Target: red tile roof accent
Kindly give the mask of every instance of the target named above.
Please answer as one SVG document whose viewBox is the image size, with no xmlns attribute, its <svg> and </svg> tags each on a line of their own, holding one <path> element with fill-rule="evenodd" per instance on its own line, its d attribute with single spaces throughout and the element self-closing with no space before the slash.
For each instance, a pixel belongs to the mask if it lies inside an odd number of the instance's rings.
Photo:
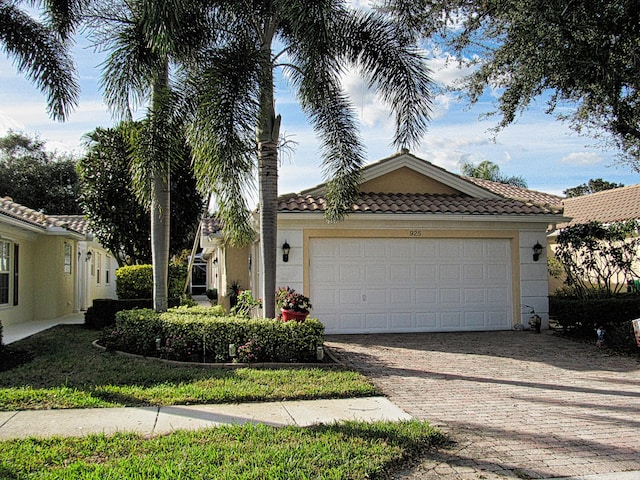
<svg viewBox="0 0 640 480">
<path fill-rule="evenodd" d="M 84 215 L 49 215 L 49 219 L 52 220 L 58 221 L 67 228 L 85 235 L 91 232 L 90 228 L 89 221 Z"/>
<path fill-rule="evenodd" d="M 217 235 L 221 233 L 222 227 L 218 219 L 214 218 L 206 218 L 202 220 L 202 227 L 201 236 L 213 236 Z"/>
<path fill-rule="evenodd" d="M 51 227 L 65 228 L 78 233 L 85 233 L 79 225 L 71 226 L 71 222 L 61 218 L 70 217 L 80 217 L 78 216 L 50 216 L 43 213 L 24 206 L 14 202 L 10 197 L 0 198 L 0 214 L 23 222 L 32 226 L 38 227 L 44 231 Z"/>
<path fill-rule="evenodd" d="M 488 215 L 538 215 L 556 213 L 551 209 L 541 206 L 510 199 L 479 199 L 464 195 L 426 194 L 409 194 L 361 193 L 352 208 L 353 213 L 398 213 Z M 321 212 L 325 210 L 326 202 L 323 197 L 307 195 L 293 194 L 280 197 L 278 206 L 279 212 Z"/>
<path fill-rule="evenodd" d="M 582 224 L 597 220 L 603 223 L 607 223 L 626 220 L 640 219 L 640 184 L 603 191 L 578 197 L 567 198 L 563 200 L 564 208 L 564 215 L 572 218 L 571 222 L 558 227 L 563 227 L 569 225 Z"/>
<path fill-rule="evenodd" d="M 509 198 L 541 205 L 561 208 L 564 197 L 528 189 L 513 186 L 497 182 L 471 177 L 462 176 L 464 179 L 505 198 Z"/>
</svg>

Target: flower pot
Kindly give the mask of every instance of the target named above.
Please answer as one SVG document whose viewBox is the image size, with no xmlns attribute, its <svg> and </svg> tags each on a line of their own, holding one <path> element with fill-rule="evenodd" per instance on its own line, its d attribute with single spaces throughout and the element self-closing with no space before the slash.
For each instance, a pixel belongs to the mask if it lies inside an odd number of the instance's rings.
<svg viewBox="0 0 640 480">
<path fill-rule="evenodd" d="M 301 322 L 305 320 L 309 314 L 309 312 L 299 312 L 291 310 L 281 309 L 282 316 L 282 320 L 285 322 L 293 320 L 296 321 Z"/>
</svg>

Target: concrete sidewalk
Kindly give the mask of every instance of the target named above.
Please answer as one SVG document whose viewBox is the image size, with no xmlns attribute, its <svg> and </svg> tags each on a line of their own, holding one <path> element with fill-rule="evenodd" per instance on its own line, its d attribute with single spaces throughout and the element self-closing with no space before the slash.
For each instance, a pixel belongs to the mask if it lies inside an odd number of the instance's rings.
<svg viewBox="0 0 640 480">
<path fill-rule="evenodd" d="M 184 405 L 161 407 L 141 407 L 22 411 L 12 412 L 0 411 L 0 440 L 34 437 L 67 436 L 81 436 L 91 434 L 113 434 L 117 432 L 134 432 L 147 436 L 166 434 L 176 430 L 192 430 L 227 424 L 262 423 L 275 426 L 304 426 L 350 420 L 371 421 L 394 421 L 407 420 L 413 418 L 384 397 L 369 397 L 349 399 L 206 405 Z"/>
</svg>

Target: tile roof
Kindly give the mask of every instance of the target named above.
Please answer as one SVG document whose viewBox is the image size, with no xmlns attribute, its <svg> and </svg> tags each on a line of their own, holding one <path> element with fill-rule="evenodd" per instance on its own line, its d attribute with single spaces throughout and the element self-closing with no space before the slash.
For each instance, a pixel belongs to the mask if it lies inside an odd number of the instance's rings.
<svg viewBox="0 0 640 480">
<path fill-rule="evenodd" d="M 564 199 L 564 216 L 573 218 L 570 223 L 559 226 L 560 227 L 570 225 L 586 223 L 596 220 L 605 223 L 617 221 L 636 219 L 640 219 L 640 184 L 603 191 L 578 197 L 573 197 Z"/>
<path fill-rule="evenodd" d="M 488 180 L 463 176 L 462 178 L 503 197 L 557 208 L 561 208 L 564 197 L 557 196 L 552 194 L 526 189 Z"/>
<path fill-rule="evenodd" d="M 351 210 L 355 213 L 402 213 L 488 215 L 538 215 L 556 213 L 547 207 L 510 199 L 481 199 L 463 195 L 429 194 L 411 194 L 361 193 Z M 278 208 L 279 212 L 321 212 L 325 210 L 326 204 L 324 197 L 318 196 L 295 194 L 280 196 Z"/>
<path fill-rule="evenodd" d="M 0 199 L 0 215 L 12 218 L 41 229 L 45 231 L 50 228 L 55 227 L 64 228 L 79 233 L 87 233 L 79 227 L 79 222 L 73 226 L 67 217 L 83 217 L 77 216 L 51 216 L 16 203 L 9 197 L 4 197 Z"/>
<path fill-rule="evenodd" d="M 201 234 L 203 237 L 214 236 L 221 234 L 222 227 L 218 219 L 214 218 L 206 218 L 201 221 L 202 227 Z"/>
<path fill-rule="evenodd" d="M 67 228 L 76 232 L 86 235 L 92 232 L 90 230 L 89 220 L 83 215 L 49 215 L 48 218 L 57 221 Z"/>
</svg>

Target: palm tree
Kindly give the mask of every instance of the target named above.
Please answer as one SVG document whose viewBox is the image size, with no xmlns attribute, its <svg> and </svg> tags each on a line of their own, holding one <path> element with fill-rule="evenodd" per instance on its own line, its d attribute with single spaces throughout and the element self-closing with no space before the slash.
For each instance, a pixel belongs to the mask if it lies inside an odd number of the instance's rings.
<svg viewBox="0 0 640 480">
<path fill-rule="evenodd" d="M 366 13 L 350 9 L 345 1 L 331 0 L 312 2 L 301 0 L 222 1 L 216 16 L 229 34 L 221 33 L 216 48 L 208 52 L 208 63 L 195 72 L 194 97 L 202 100 L 189 136 L 199 168 L 198 176 L 217 191 L 222 191 L 224 178 L 216 175 L 225 165 L 236 164 L 243 174 L 250 168 L 251 156 L 257 149 L 258 167 L 262 287 L 265 317 L 273 317 L 275 313 L 274 293 L 276 288 L 278 144 L 281 120 L 275 109 L 274 74 L 276 68 L 283 67 L 302 107 L 322 140 L 322 167 L 327 180 L 327 220 L 338 221 L 348 212 L 358 191 L 359 173 L 365 159 L 363 146 L 358 135 L 357 120 L 351 104 L 341 86 L 340 76 L 348 66 L 356 66 L 368 77 L 370 87 L 376 88 L 394 112 L 396 131 L 393 144 L 398 147 L 410 147 L 419 141 L 426 128 L 431 106 L 431 79 L 422 57 L 398 25 L 375 12 Z M 228 211 L 228 204 L 223 201 L 219 209 L 228 234 L 232 234 L 238 214 Z"/>
<path fill-rule="evenodd" d="M 477 165 L 470 162 L 467 162 L 462 165 L 461 170 L 462 174 L 466 176 L 471 177 L 488 180 L 521 188 L 527 188 L 527 181 L 521 176 L 514 176 L 508 177 L 502 174 L 498 165 L 490 161 L 485 160 Z"/>
<path fill-rule="evenodd" d="M 73 107 L 77 105 L 79 89 L 75 76 L 75 66 L 68 52 L 68 38 L 77 22 L 83 5 L 83 1 L 64 0 L 44 1 L 45 13 L 49 20 L 47 23 L 37 21 L 18 6 L 20 2 L 8 0 L 0 0 L 0 45 L 7 55 L 13 59 L 19 72 L 24 73 L 28 79 L 35 82 L 37 86 L 47 97 L 47 111 L 55 120 L 65 120 Z"/>
<path fill-rule="evenodd" d="M 200 19 L 205 19 L 197 2 L 174 0 L 136 0 L 128 2 L 116 0 L 99 5 L 91 14 L 89 23 L 96 45 L 111 52 L 103 66 L 103 86 L 107 103 L 117 115 L 126 120 L 132 119 L 132 107 L 145 102 L 148 106 L 142 128 L 132 141 L 132 172 L 135 191 L 140 200 L 150 208 L 155 310 L 164 312 L 168 305 L 168 274 L 170 227 L 169 222 L 171 204 L 169 191 L 171 170 L 182 154 L 184 116 L 178 91 L 179 84 L 172 83 L 172 72 L 179 68 L 181 61 L 189 57 L 192 48 L 202 39 Z"/>
</svg>

